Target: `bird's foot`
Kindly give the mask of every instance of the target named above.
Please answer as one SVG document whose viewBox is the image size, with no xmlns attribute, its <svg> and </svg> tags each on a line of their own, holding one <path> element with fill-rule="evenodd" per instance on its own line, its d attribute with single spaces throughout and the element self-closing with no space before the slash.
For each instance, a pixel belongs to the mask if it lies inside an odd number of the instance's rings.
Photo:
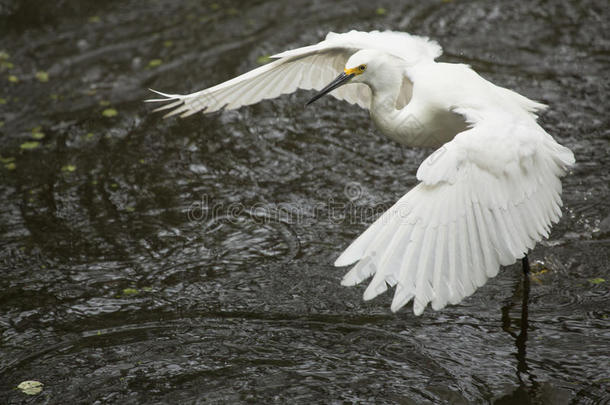
<svg viewBox="0 0 610 405">
<path fill-rule="evenodd" d="M 530 265 L 530 271 L 526 274 L 529 276 L 530 280 L 535 282 L 539 284 L 543 284 L 542 280 L 544 275 L 551 272 L 550 268 L 549 268 L 541 261 L 538 260 Z"/>
</svg>

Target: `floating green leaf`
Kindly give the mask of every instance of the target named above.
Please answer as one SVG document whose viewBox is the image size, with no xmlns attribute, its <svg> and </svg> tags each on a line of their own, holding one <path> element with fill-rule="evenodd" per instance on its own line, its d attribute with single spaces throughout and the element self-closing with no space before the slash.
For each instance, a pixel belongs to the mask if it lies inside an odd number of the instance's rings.
<svg viewBox="0 0 610 405">
<path fill-rule="evenodd" d="M 5 163 L 13 162 L 16 159 L 13 157 L 9 157 L 3 158 L 5 157 L 0 157 L 0 162 Z"/>
<path fill-rule="evenodd" d="M 3 128 L 4 124 L 4 121 L 0 121 L 0 128 Z"/>
<path fill-rule="evenodd" d="M 376 14 L 379 15 L 383 15 L 387 14 L 387 10 L 385 8 L 381 7 L 380 7 L 376 9 Z"/>
<path fill-rule="evenodd" d="M 28 381 L 23 381 L 16 387 L 20 390 L 25 394 L 28 395 L 34 395 L 38 394 L 43 390 L 43 386 L 44 384 L 38 381 L 32 380 Z"/>
<path fill-rule="evenodd" d="M 6 51 L 2 50 L 1 52 L 0 50 L 0 61 L 2 61 L 6 60 L 10 58 L 10 56 Z"/>
<path fill-rule="evenodd" d="M 258 57 L 256 61 L 257 61 L 257 63 L 262 65 L 267 63 L 271 61 L 271 59 L 270 55 L 262 55 Z"/>
<path fill-rule="evenodd" d="M 599 278 L 594 278 L 589 280 L 589 282 L 595 285 L 597 285 L 605 282 L 605 279 L 598 277 Z"/>
<path fill-rule="evenodd" d="M 37 141 L 27 141 L 29 142 L 25 142 L 22 144 L 20 146 L 21 149 L 26 150 L 37 148 L 39 146 L 39 142 Z"/>
<path fill-rule="evenodd" d="M 9 170 L 14 170 L 16 168 L 16 164 L 13 162 L 12 162 L 5 164 L 4 167 Z"/>
<path fill-rule="evenodd" d="M 3 105 L 7 103 L 7 100 L 3 98 L 0 98 L 0 105 Z"/>
<path fill-rule="evenodd" d="M 76 170 L 76 166 L 69 164 L 62 167 L 61 170 L 65 172 L 74 172 Z"/>
<path fill-rule="evenodd" d="M 32 135 L 33 138 L 39 140 L 44 138 L 45 136 L 46 135 L 42 132 L 33 132 Z"/>
<path fill-rule="evenodd" d="M 116 109 L 112 108 L 106 108 L 102 113 L 103 116 L 108 118 L 116 116 L 118 113 Z"/>
<path fill-rule="evenodd" d="M 14 75 L 9 75 L 8 77 L 8 81 L 12 83 L 18 83 L 19 81 L 18 77 Z"/>
<path fill-rule="evenodd" d="M 43 71 L 38 71 L 35 75 L 36 79 L 40 81 L 41 82 L 48 82 L 49 80 L 49 76 L 47 72 Z"/>
<path fill-rule="evenodd" d="M 148 63 L 148 67 L 150 68 L 154 68 L 159 66 L 163 63 L 162 59 L 153 59 Z"/>
<path fill-rule="evenodd" d="M 4 69 L 10 69 L 14 68 L 14 64 L 8 61 L 2 60 L 4 61 L 0 61 L 0 67 L 2 67 Z"/>
<path fill-rule="evenodd" d="M 100 22 L 100 17 L 98 16 L 92 16 L 88 18 L 88 21 L 91 23 L 95 23 Z"/>
<path fill-rule="evenodd" d="M 85 137 L 86 140 L 89 140 L 93 139 L 94 135 L 94 134 L 90 132 L 86 134 Z"/>
<path fill-rule="evenodd" d="M 168 48 L 172 46 L 173 46 L 173 41 L 169 40 L 167 40 L 163 42 L 163 46 L 167 48 Z"/>
<path fill-rule="evenodd" d="M 106 100 L 100 100 L 99 105 L 102 106 L 109 106 L 110 104 L 110 102 Z"/>
<path fill-rule="evenodd" d="M 131 295 L 138 294 L 139 292 L 137 289 L 133 288 L 126 288 L 123 290 L 123 294 L 126 295 Z"/>
</svg>

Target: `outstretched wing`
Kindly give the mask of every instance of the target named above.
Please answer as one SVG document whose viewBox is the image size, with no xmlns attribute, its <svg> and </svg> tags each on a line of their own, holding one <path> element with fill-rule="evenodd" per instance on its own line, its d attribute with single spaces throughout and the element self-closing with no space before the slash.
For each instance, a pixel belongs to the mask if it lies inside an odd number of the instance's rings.
<svg viewBox="0 0 610 405">
<path fill-rule="evenodd" d="M 575 161 L 572 152 L 554 141 L 532 118 L 517 119 L 501 111 L 457 110 L 471 123 L 471 128 L 462 132 L 427 158 L 418 169 L 417 176 L 421 182 L 369 227 L 337 260 L 335 265 L 342 266 L 359 261 L 344 277 L 342 285 L 354 285 L 373 275 L 373 279 L 364 293 L 364 300 L 371 299 L 385 291 L 388 285 L 397 286 L 391 308 L 395 312 L 413 298 L 415 315 L 421 314 L 429 301 L 435 310 L 460 301 L 497 274 L 500 266 L 512 264 L 549 233 L 550 225 L 561 217 L 561 178 Z"/>
<path fill-rule="evenodd" d="M 353 31 L 343 34 L 329 33 L 324 41 L 317 44 L 284 52 L 273 56 L 277 60 L 210 88 L 187 95 L 167 94 L 154 91 L 165 98 L 146 100 L 150 102 L 169 102 L 154 111 L 171 110 L 166 116 L 179 115 L 185 117 L 200 112 L 213 112 L 222 109 L 234 109 L 266 99 L 272 98 L 301 89 L 309 89 L 320 90 L 340 73 L 351 55 L 361 49 L 379 49 L 404 59 L 407 64 L 414 64 L 423 59 L 433 59 L 441 54 L 441 47 L 426 38 L 414 36 L 404 33 L 387 31 L 383 32 L 364 32 Z M 368 109 L 370 105 L 371 93 L 369 87 L 361 83 L 353 83 L 338 88 L 329 93 L 337 98 Z"/>
</svg>

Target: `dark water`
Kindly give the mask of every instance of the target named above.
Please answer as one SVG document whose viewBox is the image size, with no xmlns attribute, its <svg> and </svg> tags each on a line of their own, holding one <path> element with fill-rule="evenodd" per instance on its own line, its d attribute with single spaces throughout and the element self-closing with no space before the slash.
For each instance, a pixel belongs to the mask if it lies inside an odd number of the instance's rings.
<svg viewBox="0 0 610 405">
<path fill-rule="evenodd" d="M 610 267 L 608 73 L 610 51 L 608 6 L 604 1 L 465 2 L 269 1 L 203 3 L 198 1 L 4 1 L 0 2 L 0 236 L 0 403 L 124 403 L 291 402 L 566 404 L 608 403 L 610 343 L 609 301 Z M 226 113 L 163 121 L 141 102 L 150 87 L 169 92 L 190 92 L 222 81 L 257 65 L 263 55 L 319 41 L 328 30 L 345 31 L 354 28 L 403 30 L 434 37 L 445 47 L 445 61 L 469 63 L 488 79 L 551 105 L 541 120 L 549 132 L 576 153 L 577 165 L 564 182 L 564 218 L 529 256 L 548 270 L 524 286 L 519 266 L 508 267 L 462 304 L 414 317 L 410 305 L 397 314 L 389 312 L 390 294 L 363 304 L 363 286 L 347 289 L 338 285 L 344 271 L 330 264 L 376 215 L 416 184 L 415 169 L 430 151 L 404 148 L 378 135 L 364 111 L 329 98 L 305 110 L 306 92 Z M 14 388 L 24 379 L 44 382 L 43 393 L 30 398 Z"/>
</svg>

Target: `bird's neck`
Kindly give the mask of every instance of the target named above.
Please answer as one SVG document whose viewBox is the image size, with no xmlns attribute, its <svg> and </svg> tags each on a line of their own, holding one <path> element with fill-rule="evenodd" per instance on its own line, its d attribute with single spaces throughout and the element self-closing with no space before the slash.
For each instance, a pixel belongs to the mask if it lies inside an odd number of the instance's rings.
<svg viewBox="0 0 610 405">
<path fill-rule="evenodd" d="M 399 99 L 400 93 L 403 89 L 404 67 L 401 62 L 389 58 L 379 69 L 376 75 L 371 77 L 367 83 L 372 91 L 371 110 L 372 116 L 386 117 L 390 118 L 398 113 L 399 109 L 403 107 L 405 103 L 399 103 Z"/>
<path fill-rule="evenodd" d="M 395 108 L 396 104 L 395 102 L 402 87 L 403 75 L 401 69 L 397 66 L 388 65 L 390 66 L 384 66 L 383 71 L 370 80 L 368 84 L 372 92 L 374 100 L 387 108 L 391 107 Z"/>
<path fill-rule="evenodd" d="M 379 76 L 379 80 L 370 84 L 372 95 L 370 113 L 373 120 L 378 129 L 385 135 L 402 144 L 413 146 L 430 146 L 427 137 L 431 127 L 429 122 L 430 114 L 429 108 L 422 104 L 421 100 L 413 100 L 413 84 L 405 74 L 403 65 L 396 68 L 390 66 Z"/>
<path fill-rule="evenodd" d="M 392 134 L 397 130 L 400 112 L 398 105 L 398 98 L 400 90 L 400 78 L 397 78 L 399 84 L 392 86 L 388 84 L 394 80 L 388 80 L 374 85 L 370 85 L 372 93 L 372 97 L 370 111 L 371 117 L 376 125 L 382 133 L 393 138 Z"/>
<path fill-rule="evenodd" d="M 372 92 L 371 109 L 371 113 L 376 114 L 390 116 L 398 112 L 399 110 L 397 107 L 397 98 L 398 94 L 386 93 L 379 93 L 374 91 Z"/>
</svg>

